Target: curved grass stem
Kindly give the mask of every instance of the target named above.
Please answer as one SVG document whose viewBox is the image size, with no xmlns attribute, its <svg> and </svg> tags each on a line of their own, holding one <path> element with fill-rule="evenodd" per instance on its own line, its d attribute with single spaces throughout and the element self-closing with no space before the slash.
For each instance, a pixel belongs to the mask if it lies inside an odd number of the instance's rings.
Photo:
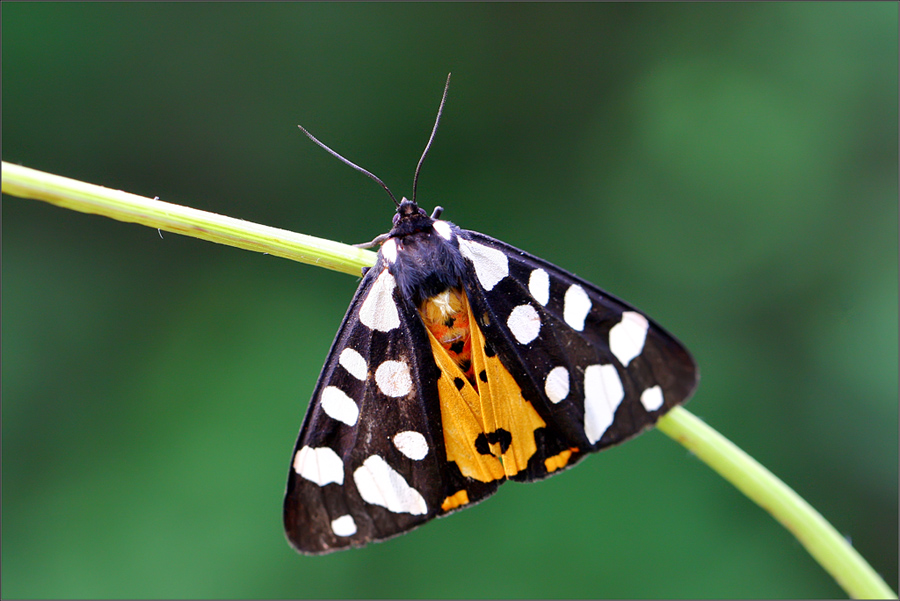
<svg viewBox="0 0 900 601">
<path fill-rule="evenodd" d="M 884 581 L 851 545 L 818 512 L 782 481 L 746 453 L 700 419 L 681 407 L 676 407 L 658 421 L 657 426 L 661 431 L 684 446 L 710 467 L 770 514 L 794 535 L 820 565 L 833 576 L 840 586 L 853 598 L 887 599 L 897 597 Z"/>
<path fill-rule="evenodd" d="M 43 201 L 76 211 L 100 215 L 124 222 L 129 222 L 248 250 L 265 253 L 358 276 L 362 268 L 373 265 L 375 256 L 372 252 L 332 241 L 216 214 L 79 181 L 4 162 L 2 166 L 2 190 L 4 194 Z"/>
</svg>

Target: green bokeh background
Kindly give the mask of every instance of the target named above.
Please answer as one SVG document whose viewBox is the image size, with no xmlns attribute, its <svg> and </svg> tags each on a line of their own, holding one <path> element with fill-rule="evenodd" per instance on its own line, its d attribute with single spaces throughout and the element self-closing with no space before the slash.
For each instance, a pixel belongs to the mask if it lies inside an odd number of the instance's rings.
<svg viewBox="0 0 900 601">
<path fill-rule="evenodd" d="M 3 4 L 3 160 L 192 207 L 346 242 L 366 241 L 389 229 L 392 207 L 383 190 L 312 145 L 295 127 L 299 123 L 404 195 L 432 124 L 446 73 L 454 72 L 448 107 L 418 187 L 422 206 L 444 205 L 446 219 L 507 241 L 573 271 L 648 312 L 685 342 L 702 366 L 702 386 L 688 407 L 783 478 L 845 534 L 896 590 L 898 574 L 898 9 L 896 3 L 704 4 Z M 490 501 L 387 543 L 313 559 L 295 554 L 283 539 L 280 507 L 292 446 L 317 375 L 357 282 L 349 276 L 4 195 L 3 200 L 2 443 L 3 597 L 830 597 L 844 594 L 786 531 L 678 445 L 654 431 L 538 485 L 508 484 Z"/>
</svg>

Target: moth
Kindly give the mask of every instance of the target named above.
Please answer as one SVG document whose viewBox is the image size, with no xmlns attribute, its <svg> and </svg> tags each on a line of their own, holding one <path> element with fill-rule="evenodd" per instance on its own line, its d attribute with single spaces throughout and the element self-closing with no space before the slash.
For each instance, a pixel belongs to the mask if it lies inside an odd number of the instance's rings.
<svg viewBox="0 0 900 601">
<path fill-rule="evenodd" d="M 570 468 L 587 455 L 621 443 L 653 425 L 665 412 L 689 399 L 698 382 L 698 367 L 683 345 L 643 313 L 579 277 L 508 244 L 441 219 L 441 206 L 429 216 L 414 200 L 419 170 L 434 138 L 447 95 L 448 77 L 435 125 L 415 172 L 412 200 L 397 200 L 380 179 L 331 150 L 300 127 L 319 146 L 382 185 L 397 205 L 391 230 L 371 243 L 381 245 L 374 266 L 366 270 L 335 339 L 317 383 L 295 447 L 284 500 L 284 526 L 289 543 L 302 554 L 322 554 L 385 540 L 486 499 L 506 480 L 537 481 Z"/>
</svg>

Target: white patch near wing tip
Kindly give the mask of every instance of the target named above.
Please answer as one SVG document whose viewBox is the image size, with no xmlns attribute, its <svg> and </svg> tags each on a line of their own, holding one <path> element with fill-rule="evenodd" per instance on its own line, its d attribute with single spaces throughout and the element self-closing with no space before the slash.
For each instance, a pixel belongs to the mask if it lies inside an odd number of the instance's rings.
<svg viewBox="0 0 900 601">
<path fill-rule="evenodd" d="M 355 426 L 357 422 L 359 414 L 359 409 L 355 401 L 351 398 L 342 390 L 334 386 L 328 386 L 322 390 L 320 397 L 320 405 L 327 415 L 331 418 L 351 426 Z"/>
<path fill-rule="evenodd" d="M 353 474 L 354 481 L 362 499 L 368 503 L 381 506 L 395 513 L 408 513 L 414 515 L 424 515 L 428 513 L 427 505 L 422 495 L 408 484 L 402 475 L 389 466 L 383 458 L 377 455 L 371 455 L 364 462 Z"/>
<path fill-rule="evenodd" d="M 511 312 L 507 321 L 507 325 L 517 340 L 521 344 L 528 344 L 539 336 L 541 325 L 540 317 L 534 307 L 528 304 L 524 304 L 516 307 Z"/>
<path fill-rule="evenodd" d="M 367 363 L 360 353 L 350 347 L 346 347 L 341 353 L 339 357 L 339 363 L 355 378 L 361 381 L 365 381 L 367 377 Z"/>
<path fill-rule="evenodd" d="M 328 447 L 313 448 L 305 445 L 295 455 L 293 466 L 294 471 L 302 477 L 322 486 L 332 482 L 342 485 L 344 480 L 343 463 L 335 451 Z"/>
<path fill-rule="evenodd" d="M 555 404 L 560 402 L 568 396 L 570 389 L 569 372 L 565 367 L 557 366 L 550 371 L 547 376 L 545 382 L 545 392 L 550 401 Z"/>
<path fill-rule="evenodd" d="M 596 444 L 602 437 L 605 432 L 613 423 L 616 410 L 624 397 L 624 391 L 621 380 L 615 368 L 611 363 L 604 365 L 590 365 L 585 370 L 584 379 L 585 433 L 592 445 Z"/>
<path fill-rule="evenodd" d="M 616 357 L 623 365 L 628 366 L 633 359 L 639 355 L 643 350 L 649 325 L 648 320 L 642 314 L 632 311 L 625 311 L 622 315 L 622 319 L 619 323 L 612 327 L 609 333 L 609 343 L 610 349 Z"/>
<path fill-rule="evenodd" d="M 428 454 L 429 448 L 426 439 L 421 433 L 414 431 L 404 431 L 397 434 L 393 437 L 393 443 L 398 450 L 404 455 L 409 458 L 417 461 L 422 460 Z"/>
<path fill-rule="evenodd" d="M 387 396 L 398 398 L 408 395 L 412 388 L 412 381 L 408 364 L 402 361 L 395 361 L 389 360 L 384 362 L 376 369 L 375 376 L 376 383 L 381 392 Z"/>
<path fill-rule="evenodd" d="M 345 537 L 353 536 L 357 531 L 357 527 L 351 515 L 347 514 L 335 519 L 331 523 L 333 533 L 338 536 Z"/>
<path fill-rule="evenodd" d="M 592 306 L 590 298 L 582 287 L 574 283 L 566 292 L 564 298 L 564 320 L 574 329 L 581 332 L 584 328 L 585 320 Z"/>
<path fill-rule="evenodd" d="M 469 240 L 459 239 L 461 254 L 473 263 L 477 277 L 483 288 L 488 291 L 492 290 L 498 283 L 508 275 L 509 271 L 508 257 L 501 251 Z"/>
<path fill-rule="evenodd" d="M 546 306 L 549 301 L 549 276 L 545 270 L 539 268 L 532 271 L 529 280 L 529 290 L 531 294 L 542 306 Z"/>
<path fill-rule="evenodd" d="M 664 400 L 662 390 L 658 384 L 643 391 L 640 398 L 641 403 L 647 411 L 655 411 L 662 407 Z"/>
<path fill-rule="evenodd" d="M 392 330 L 400 325 L 400 320 L 397 306 L 393 298 L 393 292 L 397 283 L 386 267 L 372 285 L 359 310 L 359 320 L 370 329 L 387 332 Z"/>
</svg>

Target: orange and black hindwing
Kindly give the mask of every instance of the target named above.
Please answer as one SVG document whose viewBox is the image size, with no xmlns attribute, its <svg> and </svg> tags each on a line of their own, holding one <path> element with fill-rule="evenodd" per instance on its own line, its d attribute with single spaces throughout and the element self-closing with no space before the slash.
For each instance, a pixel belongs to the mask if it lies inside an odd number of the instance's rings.
<svg viewBox="0 0 900 601">
<path fill-rule="evenodd" d="M 293 454 L 284 505 L 285 530 L 290 543 L 301 553 L 321 554 L 387 539 L 487 498 L 506 480 L 537 481 L 574 465 L 587 454 L 615 445 L 652 426 L 662 414 L 691 397 L 699 376 L 691 355 L 678 341 L 641 312 L 574 275 L 504 243 L 439 219 L 440 209 L 430 217 L 413 202 L 403 199 L 373 267 L 367 270 L 339 330 L 317 384 Z"/>
</svg>

